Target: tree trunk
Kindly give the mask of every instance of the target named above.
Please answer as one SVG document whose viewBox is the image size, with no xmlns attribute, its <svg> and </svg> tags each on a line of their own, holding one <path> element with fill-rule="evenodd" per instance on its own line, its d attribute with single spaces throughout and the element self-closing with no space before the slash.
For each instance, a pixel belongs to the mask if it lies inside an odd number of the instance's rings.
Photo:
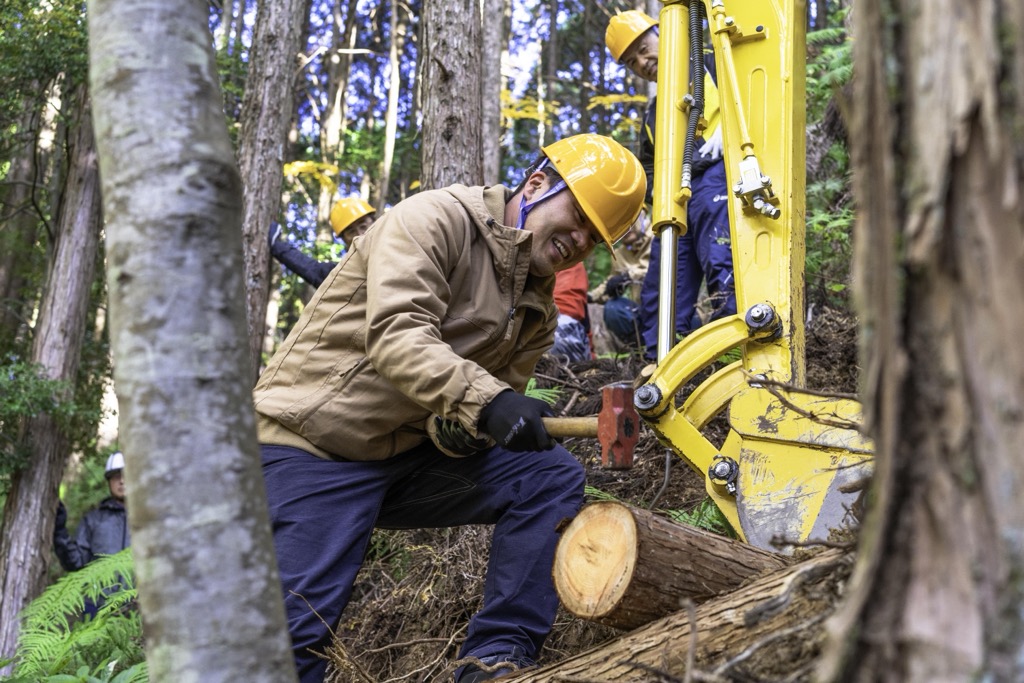
<svg viewBox="0 0 1024 683">
<path fill-rule="evenodd" d="M 476 95 L 481 92 L 482 32 L 479 0 L 424 0 L 423 17 L 422 63 L 423 137 L 421 149 L 422 165 L 422 181 L 425 189 L 434 189 L 457 183 L 472 185 L 481 184 L 483 180 L 480 97 Z"/>
<path fill-rule="evenodd" d="M 41 365 L 50 379 L 74 383 L 86 329 L 86 322 L 97 253 L 100 219 L 99 179 L 87 98 L 83 88 L 73 100 L 80 117 L 71 146 L 70 164 L 57 221 L 57 245 L 34 334 L 32 361 Z M 51 415 L 41 414 L 29 420 L 23 433 L 23 441 L 31 448 L 31 459 L 27 467 L 14 475 L 4 507 L 0 543 L 0 658 L 13 655 L 17 642 L 20 611 L 44 590 L 51 553 L 58 489 L 68 454 L 68 442 Z"/>
<path fill-rule="evenodd" d="M 483 182 L 487 185 L 493 185 L 501 182 L 501 93 L 504 85 L 501 68 L 502 60 L 507 51 L 507 42 L 505 30 L 505 0 L 481 0 L 482 10 L 481 112 L 481 132 L 483 167 Z"/>
<path fill-rule="evenodd" d="M 521 683 L 559 681 L 634 683 L 668 680 L 689 680 L 694 668 L 706 669 L 716 665 L 718 678 L 705 677 L 691 680 L 763 680 L 744 675 L 746 667 L 764 671 L 766 662 L 788 657 L 785 647 L 802 645 L 789 642 L 791 638 L 814 632 L 831 612 L 844 572 L 836 570 L 846 561 L 840 551 L 828 549 L 800 563 L 758 578 L 739 590 L 696 607 L 678 612 L 595 648 L 560 662 L 504 679 Z"/>
<path fill-rule="evenodd" d="M 701 603 L 717 595 L 734 589 L 751 577 L 784 567 L 789 563 L 781 556 L 689 526 L 677 524 L 649 512 L 612 501 L 603 501 L 587 505 L 562 533 L 556 552 L 553 572 L 555 585 L 563 606 L 573 615 L 620 629 L 632 629 L 679 610 L 686 600 Z"/>
<path fill-rule="evenodd" d="M 265 326 L 267 302 L 269 293 L 270 258 L 266 235 L 271 221 L 279 212 L 283 176 L 284 150 L 293 111 L 295 71 L 305 25 L 303 0 L 282 0 L 259 4 L 253 41 L 249 56 L 249 68 L 243 104 L 238 159 L 245 192 L 243 227 L 245 300 L 247 311 L 251 387 L 260 370 L 264 337 L 269 333 Z"/>
<path fill-rule="evenodd" d="M 32 250 L 39 224 L 39 218 L 33 205 L 33 195 L 40 190 L 36 184 L 39 173 L 35 160 L 37 153 L 35 143 L 37 131 L 31 125 L 33 117 L 31 109 L 23 115 L 19 127 L 19 141 L 9 153 L 10 166 L 0 186 L 0 225 L 4 226 L 0 239 L 0 353 L 8 348 L 28 326 L 29 313 L 37 298 L 27 291 L 28 275 L 27 271 L 32 261 L 26 257 Z M 29 107 L 34 106 L 34 102 L 25 102 Z"/>
<path fill-rule="evenodd" d="M 326 68 L 328 80 L 327 87 L 327 103 L 322 117 L 320 137 L 321 162 L 327 165 L 338 165 L 344 152 L 344 133 L 346 126 L 346 93 L 352 62 L 352 51 L 356 37 L 355 0 L 349 0 L 344 18 L 339 3 L 332 8 L 332 15 L 334 43 L 330 50 Z M 329 214 L 335 198 L 337 188 L 332 184 L 322 183 L 318 198 L 318 224 L 329 225 Z"/>
<path fill-rule="evenodd" d="M 1019 541 L 1024 531 L 1024 357 L 1015 349 L 1024 334 L 1024 309 L 1017 303 L 1024 285 L 1024 201 L 1020 192 L 1024 143 L 1019 131 L 1020 112 L 1024 110 L 1024 15 L 1021 3 L 996 0 L 883 3 L 865 0 L 854 11 L 855 95 L 851 132 L 856 198 L 862 210 L 857 228 L 855 268 L 863 327 L 866 417 L 877 448 L 874 489 L 851 593 L 833 629 L 834 642 L 822 668 L 822 680 L 908 683 L 977 680 L 1024 681 L 1024 612 L 1024 549 Z"/>
<path fill-rule="evenodd" d="M 385 121 L 384 151 L 379 173 L 381 193 L 380 198 L 388 196 L 398 125 L 398 110 L 401 91 L 401 82 L 400 55 L 404 44 L 405 28 L 398 18 L 404 7 L 402 2 L 392 1 L 390 14 L 389 77 L 388 97 Z M 383 207 L 383 201 L 377 207 L 379 212 Z"/>
<path fill-rule="evenodd" d="M 242 187 L 225 121 L 216 67 L 207 24 L 207 4 L 198 2 L 163 5 L 127 0 L 93 0 L 89 2 L 91 71 L 107 233 L 111 341 L 128 493 L 128 507 L 150 676 L 154 681 L 295 681 L 262 479 L 251 399 L 252 376 L 246 322 L 241 239 Z"/>
</svg>

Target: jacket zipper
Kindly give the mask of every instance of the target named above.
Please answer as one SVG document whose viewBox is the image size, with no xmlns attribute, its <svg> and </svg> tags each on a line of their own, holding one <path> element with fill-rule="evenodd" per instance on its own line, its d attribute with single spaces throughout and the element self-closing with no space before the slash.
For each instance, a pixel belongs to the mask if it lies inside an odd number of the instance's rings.
<svg viewBox="0 0 1024 683">
<path fill-rule="evenodd" d="M 515 320 L 516 308 L 514 305 L 509 309 L 508 322 L 506 332 L 504 340 L 508 341 L 512 338 L 515 326 Z"/>
</svg>

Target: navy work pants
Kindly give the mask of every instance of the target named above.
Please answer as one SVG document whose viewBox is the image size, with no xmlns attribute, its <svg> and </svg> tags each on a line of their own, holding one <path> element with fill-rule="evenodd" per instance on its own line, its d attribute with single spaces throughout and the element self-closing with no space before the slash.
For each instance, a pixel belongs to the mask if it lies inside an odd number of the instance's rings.
<svg viewBox="0 0 1024 683">
<path fill-rule="evenodd" d="M 699 318 L 696 314 L 696 305 L 702 281 L 706 281 L 708 293 L 714 308 L 711 320 L 734 314 L 736 310 L 735 288 L 728 211 L 729 198 L 727 189 L 724 162 L 720 161 L 692 179 L 692 192 L 687 211 L 687 233 L 677 240 L 675 311 L 675 332 L 684 336 L 700 325 Z M 643 338 L 647 356 L 653 358 L 657 350 L 657 338 L 661 244 L 656 235 L 651 247 L 650 264 L 641 288 L 641 320 Z"/>
<path fill-rule="evenodd" d="M 327 663 L 313 653 L 327 646 L 349 599 L 374 528 L 400 529 L 494 524 L 482 609 L 472 618 L 460 657 L 519 651 L 534 659 L 551 629 L 558 603 L 551 572 L 560 523 L 575 516 L 583 502 L 584 470 L 577 460 L 561 446 L 545 452 L 514 453 L 498 447 L 461 460 L 445 456 L 429 442 L 385 461 L 364 462 L 324 460 L 296 448 L 262 445 L 263 470 L 290 634 L 301 683 L 322 682 Z"/>
</svg>

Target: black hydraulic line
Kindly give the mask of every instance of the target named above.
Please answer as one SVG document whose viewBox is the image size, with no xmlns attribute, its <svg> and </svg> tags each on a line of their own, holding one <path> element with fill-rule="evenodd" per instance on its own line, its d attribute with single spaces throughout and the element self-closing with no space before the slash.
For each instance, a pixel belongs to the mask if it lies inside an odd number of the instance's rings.
<svg viewBox="0 0 1024 683">
<path fill-rule="evenodd" d="M 689 5 L 690 56 L 692 76 L 693 100 L 688 116 L 682 168 L 682 187 L 689 187 L 692 174 L 692 163 L 697 127 L 704 110 L 704 87 L 705 67 L 703 57 L 703 19 L 705 14 L 703 2 L 699 1 L 692 1 Z"/>
</svg>

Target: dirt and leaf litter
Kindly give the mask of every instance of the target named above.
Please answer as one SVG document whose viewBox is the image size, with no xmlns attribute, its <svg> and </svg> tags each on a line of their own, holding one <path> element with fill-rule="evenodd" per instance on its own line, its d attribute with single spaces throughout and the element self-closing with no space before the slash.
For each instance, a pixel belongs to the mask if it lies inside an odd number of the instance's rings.
<svg viewBox="0 0 1024 683">
<path fill-rule="evenodd" d="M 413 683 L 450 681 L 470 616 L 479 608 L 490 542 L 490 526 L 471 526 L 458 528 L 376 532 L 330 654 L 328 682 L 407 682 Z M 562 441 L 587 469 L 587 501 L 610 498 L 714 530 L 714 508 L 709 511 L 702 477 L 661 445 L 645 426 L 634 451 L 634 465 L 629 470 L 608 470 L 601 466 L 600 446 L 596 439 L 573 438 Z M 819 614 L 784 638 L 776 638 L 734 664 L 723 661 L 715 672 L 701 671 L 695 680 L 742 681 L 810 681 L 810 671 L 824 637 L 823 616 Z M 808 388 L 842 394 L 856 394 L 857 375 L 856 322 L 848 313 L 827 309 L 817 312 L 806 327 Z M 603 385 L 634 379 L 645 364 L 638 358 L 604 358 L 568 365 L 545 358 L 537 368 L 537 387 L 559 389 L 555 415 L 581 416 L 598 414 Z M 560 609 L 554 628 L 539 659 L 542 665 L 557 662 L 622 636 L 623 632 L 577 618 Z M 816 583 L 814 590 L 828 593 L 827 605 L 834 607 L 845 580 L 848 562 L 843 562 L 835 572 Z M 704 431 L 711 441 L 721 443 L 727 428 L 723 417 L 718 417 Z M 649 671 L 634 680 L 678 680 Z"/>
</svg>

